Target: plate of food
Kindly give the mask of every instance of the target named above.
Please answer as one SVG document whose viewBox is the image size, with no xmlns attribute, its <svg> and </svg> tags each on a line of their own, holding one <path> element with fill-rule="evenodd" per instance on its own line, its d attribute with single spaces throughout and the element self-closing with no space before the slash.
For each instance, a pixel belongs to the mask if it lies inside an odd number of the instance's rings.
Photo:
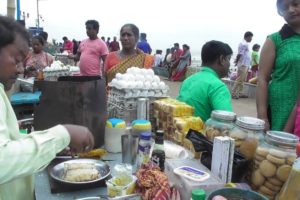
<svg viewBox="0 0 300 200">
<path fill-rule="evenodd" d="M 89 159 L 73 159 L 75 160 L 70 160 L 63 162 L 60 163 L 51 168 L 49 172 L 51 177 L 59 182 L 71 184 L 85 184 L 97 182 L 106 178 L 110 175 L 111 171 L 110 172 L 110 167 L 104 162 L 99 160 Z"/>
</svg>

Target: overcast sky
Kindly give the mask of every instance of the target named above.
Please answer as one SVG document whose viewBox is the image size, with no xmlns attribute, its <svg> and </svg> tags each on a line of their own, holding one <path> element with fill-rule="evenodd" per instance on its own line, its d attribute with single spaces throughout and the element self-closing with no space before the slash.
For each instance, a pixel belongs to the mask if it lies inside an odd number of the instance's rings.
<svg viewBox="0 0 300 200">
<path fill-rule="evenodd" d="M 149 1 L 141 0 L 47 0 L 39 0 L 39 6 L 40 14 L 44 20 L 40 25 L 48 32 L 50 41 L 53 38 L 60 42 L 63 36 L 73 39 L 81 40 L 86 38 L 85 27 L 85 21 L 89 19 L 95 19 L 99 21 L 100 25 L 100 29 L 99 36 L 111 37 L 115 36 L 119 36 L 119 31 L 122 25 L 126 23 L 134 23 L 139 27 L 140 31 L 147 33 L 148 41 L 154 50 L 161 49 L 165 52 L 166 48 L 171 47 L 176 41 L 181 45 L 185 43 L 191 47 L 192 57 L 199 57 L 202 45 L 207 41 L 212 40 L 219 40 L 227 43 L 232 47 L 233 51 L 237 50 L 238 43 L 243 39 L 243 35 L 247 30 L 252 31 L 254 35 L 251 47 L 255 43 L 263 44 L 267 35 L 279 30 L 285 21 L 277 14 L 276 7 L 276 0 L 171 0 L 153 0 Z M 21 0 L 21 10 L 29 14 L 29 18 L 26 20 L 27 26 L 35 26 L 37 4 L 35 0 Z M 6 14 L 6 0 L 0 0 L 0 14 Z"/>
</svg>

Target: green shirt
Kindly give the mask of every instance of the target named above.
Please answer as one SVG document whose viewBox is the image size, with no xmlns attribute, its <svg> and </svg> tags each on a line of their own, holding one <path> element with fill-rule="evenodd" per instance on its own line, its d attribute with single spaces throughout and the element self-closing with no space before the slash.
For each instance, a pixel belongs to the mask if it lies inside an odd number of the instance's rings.
<svg viewBox="0 0 300 200">
<path fill-rule="evenodd" d="M 0 200 L 34 200 L 34 187 L 33 174 L 45 168 L 51 160 L 55 158 L 56 154 L 65 148 L 70 143 L 70 137 L 67 131 L 63 126 L 59 125 L 44 131 L 37 131 L 30 134 L 20 134 L 19 132 L 18 123 L 14 112 L 9 100 L 6 95 L 2 84 L 0 84 Z"/>
<path fill-rule="evenodd" d="M 256 65 L 258 65 L 259 61 L 259 53 L 256 51 L 252 51 L 252 55 L 251 66 Z"/>
<path fill-rule="evenodd" d="M 195 108 L 195 116 L 199 116 L 204 122 L 209 118 L 213 110 L 221 110 L 232 111 L 231 96 L 227 86 L 223 83 L 214 70 L 208 67 L 204 67 L 201 71 L 191 76 L 182 83 L 177 99 L 190 105 Z"/>
</svg>

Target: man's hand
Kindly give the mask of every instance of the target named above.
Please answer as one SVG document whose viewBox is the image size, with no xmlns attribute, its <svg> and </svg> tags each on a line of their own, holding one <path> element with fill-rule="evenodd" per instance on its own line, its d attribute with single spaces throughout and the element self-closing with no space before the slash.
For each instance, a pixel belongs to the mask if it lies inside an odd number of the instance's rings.
<svg viewBox="0 0 300 200">
<path fill-rule="evenodd" d="M 89 129 L 83 126 L 66 124 L 68 125 L 64 125 L 64 126 L 68 131 L 70 135 L 70 139 L 71 139 L 69 146 L 72 154 L 76 154 L 82 152 L 86 152 L 92 150 L 94 146 L 94 138 Z"/>
</svg>

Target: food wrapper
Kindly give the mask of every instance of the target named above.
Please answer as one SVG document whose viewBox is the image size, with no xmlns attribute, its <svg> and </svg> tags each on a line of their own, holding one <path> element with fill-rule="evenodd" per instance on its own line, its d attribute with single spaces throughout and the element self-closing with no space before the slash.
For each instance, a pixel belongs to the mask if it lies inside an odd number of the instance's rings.
<svg viewBox="0 0 300 200">
<path fill-rule="evenodd" d="M 167 98 L 159 100 L 158 100 L 154 102 L 154 109 L 157 110 L 162 111 L 174 117 L 187 116 L 192 116 L 194 113 L 194 109 L 193 107 L 186 104 L 175 99 Z"/>
<path fill-rule="evenodd" d="M 200 117 L 188 116 L 184 117 L 175 117 L 173 121 L 173 124 L 175 124 L 176 129 L 181 132 L 185 134 L 187 133 L 189 129 L 194 129 L 192 130 L 200 131 L 204 128 L 204 124 Z"/>
</svg>

